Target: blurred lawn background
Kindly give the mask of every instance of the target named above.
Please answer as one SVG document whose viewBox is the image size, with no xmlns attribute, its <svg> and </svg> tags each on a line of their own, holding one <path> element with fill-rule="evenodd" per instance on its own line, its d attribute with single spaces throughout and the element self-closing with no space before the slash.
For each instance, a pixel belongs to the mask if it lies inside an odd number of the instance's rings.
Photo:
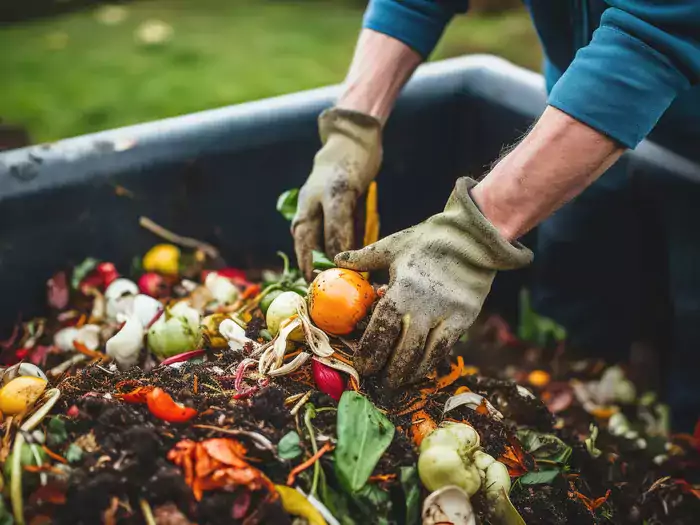
<svg viewBox="0 0 700 525">
<path fill-rule="evenodd" d="M 352 54 L 364 9 L 362 0 L 138 0 L 116 6 L 102 5 L 52 17 L 0 26 L 0 120 L 26 128 L 33 142 L 47 141 L 316 87 L 342 81 Z M 433 56 L 433 60 L 470 53 L 493 53 L 532 69 L 538 69 L 541 58 L 537 39 L 526 12 L 519 7 L 496 13 L 474 12 L 454 20 Z"/>
</svg>

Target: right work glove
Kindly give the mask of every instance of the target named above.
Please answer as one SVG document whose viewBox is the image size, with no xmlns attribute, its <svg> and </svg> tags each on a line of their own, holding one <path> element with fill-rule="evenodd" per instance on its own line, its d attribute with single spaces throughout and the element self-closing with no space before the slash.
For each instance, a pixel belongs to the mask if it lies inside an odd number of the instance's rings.
<svg viewBox="0 0 700 525">
<path fill-rule="evenodd" d="M 333 108 L 323 112 L 319 118 L 319 131 L 323 146 L 315 156 L 312 172 L 300 190 L 297 211 L 292 223 L 292 231 L 298 263 L 306 279 L 310 281 L 313 277 L 312 250 L 324 251 L 331 259 L 341 252 L 355 248 L 354 212 L 358 200 L 366 191 L 378 172 L 382 158 L 382 146 L 381 141 L 382 127 L 379 120 L 363 113 L 337 108 Z"/>
</svg>

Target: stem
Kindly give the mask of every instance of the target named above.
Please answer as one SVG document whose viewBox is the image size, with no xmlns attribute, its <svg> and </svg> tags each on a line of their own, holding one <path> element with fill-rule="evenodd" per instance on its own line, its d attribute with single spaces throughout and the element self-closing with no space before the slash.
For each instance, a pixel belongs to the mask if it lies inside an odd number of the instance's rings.
<svg viewBox="0 0 700 525">
<path fill-rule="evenodd" d="M 152 511 L 150 504 L 144 499 L 140 499 L 140 506 L 144 517 L 144 521 L 145 521 L 147 525 L 157 525 L 154 517 Z"/>
<path fill-rule="evenodd" d="M 304 422 L 310 437 L 311 444 L 314 456 L 318 453 L 318 449 L 311 420 L 315 416 L 316 410 L 312 407 L 307 407 L 304 417 Z M 312 483 L 310 492 L 315 498 L 317 495 L 317 489 L 320 472 L 320 461 L 317 461 L 314 465 L 314 470 Z"/>
<path fill-rule="evenodd" d="M 285 277 L 289 275 L 290 262 L 288 256 L 284 253 L 278 250 L 277 255 L 281 257 L 283 261 L 283 274 L 282 272 L 283 277 Z"/>
<path fill-rule="evenodd" d="M 324 412 L 331 411 L 337 412 L 337 408 L 333 407 L 323 407 L 321 408 L 317 408 L 314 410 L 318 413 Z"/>
<path fill-rule="evenodd" d="M 156 235 L 174 244 L 193 249 L 199 249 L 212 259 L 220 259 L 219 251 L 212 245 L 196 239 L 179 235 L 159 225 L 149 218 L 143 216 L 139 218 L 139 224 L 144 228 L 150 231 Z"/>
<path fill-rule="evenodd" d="M 21 454 L 22 447 L 25 441 L 22 432 L 18 432 L 15 438 L 13 447 L 12 468 L 10 484 L 10 489 L 11 501 L 14 518 L 16 525 L 24 525 L 23 501 L 22 488 L 22 477 Z"/>
</svg>

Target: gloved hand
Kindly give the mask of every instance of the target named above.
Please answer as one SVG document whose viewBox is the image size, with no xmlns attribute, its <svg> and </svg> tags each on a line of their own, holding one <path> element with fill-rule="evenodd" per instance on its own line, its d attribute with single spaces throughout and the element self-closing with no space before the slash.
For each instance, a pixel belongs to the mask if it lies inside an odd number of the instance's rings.
<svg viewBox="0 0 700 525">
<path fill-rule="evenodd" d="M 355 111 L 333 108 L 322 113 L 319 118 L 319 130 L 323 146 L 315 157 L 312 173 L 300 190 L 297 211 L 292 223 L 292 231 L 298 263 L 308 281 L 312 279 L 312 250 L 317 249 L 323 251 L 332 258 L 340 252 L 354 248 L 354 212 L 357 201 L 365 192 L 379 170 L 382 158 L 381 133 L 381 123 L 373 117 Z M 325 236 L 325 248 L 320 242 Z"/>
<path fill-rule="evenodd" d="M 529 264 L 533 256 L 530 250 L 518 243 L 510 244 L 483 215 L 472 200 L 469 190 L 477 184 L 474 180 L 464 177 L 459 179 L 444 211 L 415 226 L 392 235 L 360 250 L 341 253 L 334 259 L 338 266 L 359 271 L 368 271 L 389 268 L 390 280 L 387 292 L 376 306 L 355 355 L 354 366 L 362 375 L 371 375 L 386 367 L 386 381 L 392 388 L 424 378 L 448 352 L 476 318 L 489 291 L 497 270 L 515 269 Z"/>
</svg>

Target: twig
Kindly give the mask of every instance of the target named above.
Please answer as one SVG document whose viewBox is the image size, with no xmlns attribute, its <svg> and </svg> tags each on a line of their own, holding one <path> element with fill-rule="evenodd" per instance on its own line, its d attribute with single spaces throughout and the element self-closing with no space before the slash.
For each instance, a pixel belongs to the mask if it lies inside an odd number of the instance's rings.
<svg viewBox="0 0 700 525">
<path fill-rule="evenodd" d="M 313 391 L 310 390 L 304 394 L 294 407 L 290 410 L 290 414 L 294 416 L 298 413 L 301 408 L 308 400 L 311 396 L 313 392 Z"/>
<path fill-rule="evenodd" d="M 61 374 L 67 371 L 73 365 L 83 361 L 87 360 L 87 356 L 83 354 L 76 354 L 62 363 L 49 370 L 49 375 L 56 376 Z"/>
<path fill-rule="evenodd" d="M 265 450 L 275 453 L 275 448 L 272 442 L 260 433 L 250 431 L 233 429 L 228 429 L 211 425 L 199 424 L 195 424 L 192 428 L 199 428 L 219 432 L 225 434 L 237 436 L 244 436 L 250 438 L 258 449 Z"/>
<path fill-rule="evenodd" d="M 157 525 L 150 505 L 145 499 L 140 499 L 140 507 L 144 516 L 144 519 L 147 525 Z"/>
<path fill-rule="evenodd" d="M 305 470 L 318 461 L 322 455 L 333 449 L 330 443 L 326 443 L 319 451 L 306 461 L 302 463 L 293 469 L 290 473 L 287 480 L 287 485 L 291 486 L 294 482 L 297 475 Z"/>
<path fill-rule="evenodd" d="M 220 259 L 220 253 L 214 246 L 199 240 L 193 238 L 181 236 L 159 225 L 147 217 L 143 216 L 139 218 L 139 225 L 158 236 L 172 243 L 188 248 L 200 250 L 213 259 Z"/>
</svg>

